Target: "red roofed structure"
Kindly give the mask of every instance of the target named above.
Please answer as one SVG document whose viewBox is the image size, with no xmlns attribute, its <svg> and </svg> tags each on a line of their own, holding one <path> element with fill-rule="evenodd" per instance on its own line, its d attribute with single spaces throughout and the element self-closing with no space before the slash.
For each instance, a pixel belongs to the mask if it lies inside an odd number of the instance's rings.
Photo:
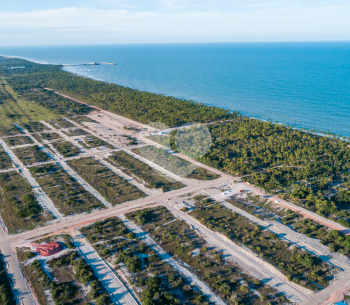
<svg viewBox="0 0 350 305">
<path fill-rule="evenodd" d="M 45 256 L 49 256 L 57 253 L 63 250 L 63 245 L 59 243 L 55 242 L 51 242 L 47 244 L 36 244 L 35 246 L 36 250 L 35 251 L 40 253 L 40 255 Z"/>
</svg>

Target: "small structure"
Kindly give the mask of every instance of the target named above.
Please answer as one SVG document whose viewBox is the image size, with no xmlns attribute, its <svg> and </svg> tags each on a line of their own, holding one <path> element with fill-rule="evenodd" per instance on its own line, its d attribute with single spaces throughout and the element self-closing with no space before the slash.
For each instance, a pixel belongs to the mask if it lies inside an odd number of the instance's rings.
<svg viewBox="0 0 350 305">
<path fill-rule="evenodd" d="M 43 244 L 32 244 L 33 248 L 35 248 L 35 251 L 40 253 L 40 255 L 45 256 L 49 256 L 57 253 L 63 250 L 63 245 L 59 243 L 55 242 L 49 242 L 51 243 Z"/>
</svg>

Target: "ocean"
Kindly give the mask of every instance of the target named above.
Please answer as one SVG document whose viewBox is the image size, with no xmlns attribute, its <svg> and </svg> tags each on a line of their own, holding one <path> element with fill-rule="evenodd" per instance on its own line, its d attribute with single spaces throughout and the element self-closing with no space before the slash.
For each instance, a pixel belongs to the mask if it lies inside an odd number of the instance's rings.
<svg viewBox="0 0 350 305">
<path fill-rule="evenodd" d="M 286 124 L 299 128 L 318 129 L 350 137 L 350 42 L 294 42 L 292 43 L 219 43 L 185 44 L 145 44 L 66 46 L 0 47 L 0 55 L 16 56 L 42 63 L 63 64 L 80 64 L 92 62 L 109 62 L 117 65 L 75 66 L 67 66 L 65 70 L 84 76 L 146 91 L 183 98 L 240 112 L 245 115 Z"/>
</svg>

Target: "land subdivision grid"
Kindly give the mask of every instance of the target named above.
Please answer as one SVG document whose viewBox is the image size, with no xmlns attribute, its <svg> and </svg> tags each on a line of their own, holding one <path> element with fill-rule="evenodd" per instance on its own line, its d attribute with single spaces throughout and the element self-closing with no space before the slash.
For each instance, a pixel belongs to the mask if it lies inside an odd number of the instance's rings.
<svg viewBox="0 0 350 305">
<path fill-rule="evenodd" d="M 138 236 L 148 245 L 152 247 L 156 251 L 163 261 L 169 264 L 188 280 L 190 281 L 192 286 L 197 286 L 201 290 L 203 294 L 209 297 L 210 301 L 214 302 L 215 304 L 219 304 L 223 305 L 225 304 L 221 298 L 215 295 L 205 283 L 204 283 L 195 275 L 186 268 L 184 267 L 167 253 L 147 234 L 135 224 L 129 221 L 124 215 L 119 215 L 120 219 L 125 223 L 127 227 L 131 230 Z"/>
<path fill-rule="evenodd" d="M 245 217 L 254 223 L 258 224 L 262 227 L 274 233 L 281 238 L 295 245 L 299 248 L 304 249 L 308 252 L 312 254 L 320 257 L 320 259 L 328 263 L 341 269 L 343 272 L 336 274 L 336 278 L 339 279 L 349 274 L 350 272 L 350 261 L 349 257 L 337 252 L 331 251 L 326 245 L 322 244 L 319 239 L 309 237 L 304 234 L 298 233 L 288 225 L 283 224 L 280 222 L 272 220 L 272 221 L 267 219 L 263 220 L 240 208 L 235 203 L 238 201 L 234 199 L 226 201 L 219 202 L 223 205 L 229 209 Z M 245 203 L 241 203 L 242 205 Z"/>
<path fill-rule="evenodd" d="M 231 242 L 222 235 L 212 231 L 193 218 L 170 205 L 164 203 L 164 206 L 168 208 L 177 218 L 185 221 L 204 238 L 209 245 L 222 252 L 222 254 L 227 260 L 235 262 L 240 266 L 248 273 L 262 282 L 272 287 L 284 295 L 293 302 L 299 304 L 307 300 L 312 296 L 312 292 L 291 282 L 276 269 L 267 263 L 263 263 L 263 261 L 255 258 L 255 255 L 252 255 L 236 244 Z"/>
<path fill-rule="evenodd" d="M 130 213 L 126 215 L 129 219 L 141 221 L 144 225 L 145 230 L 149 231 L 154 240 L 159 243 L 160 247 L 174 258 L 181 259 L 182 265 L 192 273 L 199 277 L 203 283 L 205 282 L 215 294 L 223 299 L 227 299 L 234 300 L 234 295 L 246 304 L 252 304 L 261 298 L 267 301 L 274 301 L 276 291 L 269 288 L 247 274 L 236 264 L 231 261 L 226 260 L 222 255 L 221 251 L 217 251 L 210 247 L 202 237 L 197 232 L 191 231 L 191 227 L 184 222 L 175 218 L 165 207 L 159 207 L 158 208 L 146 209 Z"/>
<path fill-rule="evenodd" d="M 337 224 L 329 224 L 328 222 L 328 226 L 330 226 L 334 228 L 340 230 L 338 229 L 342 230 L 343 229 L 342 226 L 341 226 Z M 324 218 L 322 217 L 316 217 L 319 215 L 315 215 L 317 216 L 315 217 L 317 220 L 318 221 L 324 221 Z M 112 114 L 113 117 L 117 117 L 123 120 L 125 118 L 123 118 L 119 116 L 114 115 Z M 306 213 L 306 217 L 312 217 L 314 216 L 309 216 L 311 215 Z M 128 119 L 131 123 L 135 123 L 134 121 Z M 182 157 L 186 159 L 187 159 L 186 156 L 180 156 Z M 276 195 L 276 199 L 278 200 L 279 199 Z M 296 207 L 297 210 L 300 207 Z M 138 124 L 136 121 L 136 126 Z M 330 223 L 332 222 L 330 221 L 329 221 Z M 285 203 L 280 203 L 283 204 Z M 346 230 L 347 232 L 347 229 Z"/>
</svg>

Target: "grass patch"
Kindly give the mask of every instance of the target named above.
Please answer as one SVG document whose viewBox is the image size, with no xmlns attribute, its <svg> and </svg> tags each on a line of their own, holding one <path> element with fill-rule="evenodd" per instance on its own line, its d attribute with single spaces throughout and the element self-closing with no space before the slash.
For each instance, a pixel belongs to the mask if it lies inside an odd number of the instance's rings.
<svg viewBox="0 0 350 305">
<path fill-rule="evenodd" d="M 24 230 L 30 230 L 54 218 L 46 211 L 42 210 L 41 206 L 37 203 L 32 194 L 32 188 L 22 176 L 17 171 L 6 173 L 0 173 L 0 185 L 1 189 L 0 198 L 0 206 L 1 216 L 10 234 L 18 233 Z"/>
<path fill-rule="evenodd" d="M 130 176 L 135 176 L 145 182 L 146 187 L 153 188 L 162 189 L 164 192 L 185 187 L 182 183 L 168 177 L 152 168 L 148 165 L 122 151 L 118 151 L 109 156 L 109 158 L 115 166 Z"/>
<path fill-rule="evenodd" d="M 117 175 L 109 169 L 97 161 L 92 158 L 82 158 L 80 159 L 71 160 L 67 163 L 84 179 L 91 185 L 107 200 L 113 205 L 119 204 L 127 201 L 134 200 L 148 196 L 133 185 L 129 183 L 124 179 Z"/>
<path fill-rule="evenodd" d="M 10 86 L 9 86 L 4 78 L 0 78 L 0 125 L 6 126 L 12 123 L 24 123 L 32 121 L 38 121 L 46 119 L 55 118 L 56 116 L 54 113 L 36 104 L 35 102 L 24 99 L 14 92 Z"/>
<path fill-rule="evenodd" d="M 41 167 L 31 167 L 30 170 L 33 175 L 46 194 L 48 195 L 60 212 L 65 216 L 77 213 L 88 212 L 94 209 L 99 209 L 104 208 L 104 205 L 83 188 L 83 187 L 64 171 L 60 166 L 49 164 Z"/>
<path fill-rule="evenodd" d="M 20 148 L 14 149 L 13 151 L 23 164 L 27 166 L 36 163 L 44 162 L 46 161 L 50 161 L 51 159 L 48 154 L 41 150 L 39 146 L 35 145 L 36 146 L 31 146 Z"/>
</svg>

